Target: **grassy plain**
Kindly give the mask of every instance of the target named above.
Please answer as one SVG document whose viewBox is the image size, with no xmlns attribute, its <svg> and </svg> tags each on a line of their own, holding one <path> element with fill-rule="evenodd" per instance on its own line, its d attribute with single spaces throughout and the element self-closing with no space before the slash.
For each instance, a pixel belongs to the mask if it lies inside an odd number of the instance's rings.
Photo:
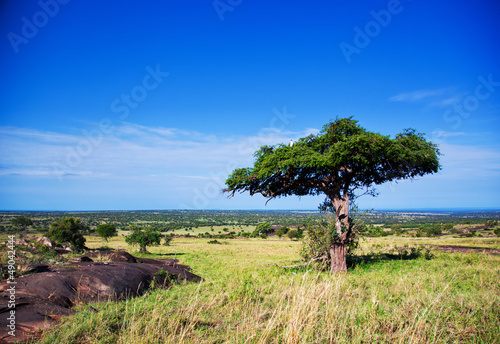
<svg viewBox="0 0 500 344">
<path fill-rule="evenodd" d="M 362 260 L 347 273 L 332 276 L 326 272 L 320 273 L 310 268 L 286 269 L 275 266 L 295 264 L 299 259 L 300 243 L 284 239 L 241 239 L 222 241 L 228 243 L 220 245 L 208 244 L 209 239 L 175 238 L 171 246 L 148 247 L 151 257 L 164 258 L 178 258 L 182 264 L 190 265 L 195 273 L 203 277 L 204 281 L 198 284 L 175 285 L 167 289 L 151 291 L 146 295 L 122 302 L 112 302 L 78 306 L 79 313 L 62 320 L 61 324 L 44 334 L 41 343 L 275 343 L 500 343 L 500 256 L 477 253 L 453 253 L 435 252 L 432 259 L 419 258 L 403 260 L 382 258 Z M 475 246 L 500 248 L 500 239 L 488 238 L 421 238 L 385 237 L 364 240 L 356 254 L 360 257 L 377 257 L 377 253 L 391 251 L 395 247 L 418 243 Z M 121 237 L 111 239 L 107 246 L 115 248 L 124 248 L 137 255 L 137 248 L 131 249 Z M 98 247 L 104 244 L 101 238 L 87 237 L 88 247 Z"/>
</svg>

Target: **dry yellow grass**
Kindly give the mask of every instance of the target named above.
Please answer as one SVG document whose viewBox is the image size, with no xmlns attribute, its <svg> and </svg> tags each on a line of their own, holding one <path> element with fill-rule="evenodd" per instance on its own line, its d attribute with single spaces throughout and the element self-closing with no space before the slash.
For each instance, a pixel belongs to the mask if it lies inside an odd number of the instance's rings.
<svg viewBox="0 0 500 344">
<path fill-rule="evenodd" d="M 436 253 L 434 259 L 390 260 L 373 261 L 358 265 L 347 273 L 333 276 L 310 269 L 284 270 L 273 265 L 286 265 L 298 260 L 299 243 L 286 240 L 230 240 L 227 245 L 209 245 L 206 239 L 174 239 L 172 246 L 153 247 L 149 249 L 157 257 L 176 256 L 206 280 L 199 284 L 176 285 L 166 290 L 158 290 L 138 298 L 119 303 L 113 302 L 93 305 L 99 312 L 87 312 L 83 306 L 81 311 L 44 335 L 43 343 L 267 343 L 482 343 L 499 343 L 500 286 L 498 282 L 500 275 L 500 257 L 482 254 Z M 416 242 L 412 239 L 386 237 L 362 242 L 362 253 Z M 114 238 L 107 246 L 126 249 L 122 238 Z M 479 240 L 478 246 L 488 245 Z M 89 244 L 99 244 L 90 239 Z"/>
</svg>

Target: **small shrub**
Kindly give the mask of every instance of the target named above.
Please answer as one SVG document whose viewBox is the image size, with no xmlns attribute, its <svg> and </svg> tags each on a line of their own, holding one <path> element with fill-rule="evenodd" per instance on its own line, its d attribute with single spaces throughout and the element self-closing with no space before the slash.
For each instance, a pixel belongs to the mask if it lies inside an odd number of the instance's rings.
<svg viewBox="0 0 500 344">
<path fill-rule="evenodd" d="M 171 243 L 173 239 L 173 235 L 172 234 L 168 235 L 168 234 L 164 236 L 164 246 L 170 246 L 170 242 Z M 208 232 L 207 233 L 208 235 Z"/>
<path fill-rule="evenodd" d="M 66 217 L 53 222 L 47 234 L 47 237 L 56 243 L 60 244 L 64 244 L 69 243 L 73 249 L 79 251 L 85 248 L 85 243 L 86 239 L 83 237 L 82 232 L 86 230 L 87 226 L 82 223 L 79 218 L 72 218 Z"/>
<path fill-rule="evenodd" d="M 298 238 L 297 231 L 294 229 L 292 229 L 287 232 L 287 234 L 288 238 L 292 240 L 298 240 Z"/>
</svg>

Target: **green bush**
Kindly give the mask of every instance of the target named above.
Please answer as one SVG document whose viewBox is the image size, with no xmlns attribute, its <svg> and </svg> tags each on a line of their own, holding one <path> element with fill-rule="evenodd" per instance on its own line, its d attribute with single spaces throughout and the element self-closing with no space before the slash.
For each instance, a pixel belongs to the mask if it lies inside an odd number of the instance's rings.
<svg viewBox="0 0 500 344">
<path fill-rule="evenodd" d="M 82 234 L 88 227 L 82 223 L 79 218 L 72 218 L 66 217 L 55 221 L 52 223 L 48 232 L 46 236 L 51 240 L 59 244 L 64 244 L 69 243 L 72 249 L 79 251 L 85 248 L 85 242 L 86 240 Z"/>
<path fill-rule="evenodd" d="M 25 216 L 15 216 L 11 221 L 12 226 L 16 227 L 21 230 L 26 230 L 27 227 L 33 225 L 33 223 L 31 219 Z"/>
<path fill-rule="evenodd" d="M 486 228 L 488 229 L 492 229 L 494 227 L 498 225 L 498 221 L 496 220 L 488 220 L 485 224 Z"/>
<path fill-rule="evenodd" d="M 287 234 L 288 238 L 292 240 L 297 240 L 299 237 L 297 231 L 298 230 L 292 229 L 287 232 Z"/>
<path fill-rule="evenodd" d="M 454 225 L 451 223 L 447 223 L 443 225 L 443 230 L 447 230 L 450 231 L 454 229 Z"/>
<path fill-rule="evenodd" d="M 168 234 L 164 236 L 164 246 L 170 246 L 171 241 L 172 243 L 173 238 L 173 234 Z M 209 235 L 207 231 L 208 236 Z"/>
<path fill-rule="evenodd" d="M 273 230 L 271 224 L 267 223 L 269 222 L 264 222 L 260 224 L 256 227 L 256 228 L 252 234 L 255 235 L 252 237 L 256 237 L 269 234 L 272 233 Z"/>
<path fill-rule="evenodd" d="M 287 234 L 289 232 L 290 228 L 286 226 L 282 226 L 277 232 L 276 230 L 276 235 L 281 238 L 282 236 Z"/>
</svg>

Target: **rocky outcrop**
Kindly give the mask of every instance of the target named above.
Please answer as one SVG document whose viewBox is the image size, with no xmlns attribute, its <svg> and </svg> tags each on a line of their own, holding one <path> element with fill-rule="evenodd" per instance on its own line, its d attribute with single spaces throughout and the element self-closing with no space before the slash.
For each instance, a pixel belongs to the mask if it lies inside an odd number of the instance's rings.
<svg viewBox="0 0 500 344">
<path fill-rule="evenodd" d="M 74 313 L 72 306 L 84 302 L 92 302 L 112 300 L 119 300 L 140 295 L 149 289 L 153 281 L 155 286 L 166 286 L 174 280 L 199 282 L 202 278 L 191 273 L 189 266 L 179 265 L 177 259 L 152 259 L 136 258 L 123 251 L 107 251 L 103 252 L 91 252 L 86 254 L 87 259 L 78 258 L 77 261 L 57 266 L 50 266 L 44 265 L 30 267 L 33 273 L 15 278 L 15 284 L 0 283 L 0 342 L 14 342 L 27 339 L 35 332 L 40 329 L 47 329 L 54 325 L 61 316 L 67 316 Z M 15 310 L 15 337 L 9 334 L 8 319 L 11 310 Z M 15 308 L 9 308 L 8 304 L 13 290 L 15 290 Z M 89 261 L 92 256 L 99 257 L 103 261 Z"/>
</svg>

